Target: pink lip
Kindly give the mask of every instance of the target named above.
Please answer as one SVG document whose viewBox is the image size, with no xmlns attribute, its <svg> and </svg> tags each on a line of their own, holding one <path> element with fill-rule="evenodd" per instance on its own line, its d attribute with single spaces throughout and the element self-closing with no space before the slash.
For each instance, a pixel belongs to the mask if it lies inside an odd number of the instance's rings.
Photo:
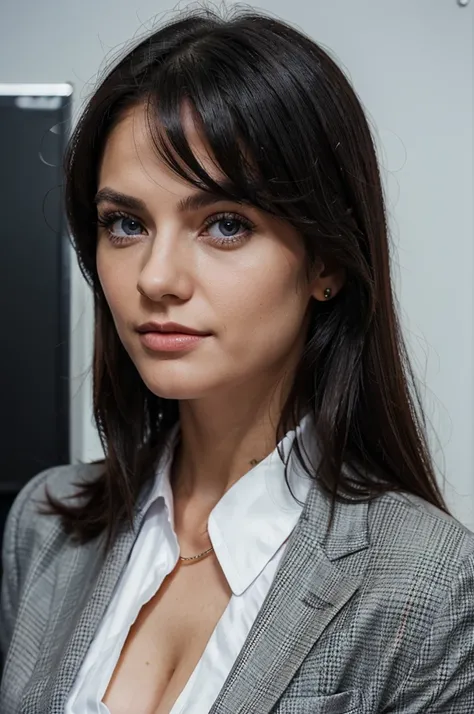
<svg viewBox="0 0 474 714">
<path fill-rule="evenodd" d="M 143 324 L 137 328 L 142 344 L 149 349 L 158 352 L 180 352 L 192 349 L 194 347 L 206 337 L 210 336 L 210 333 L 202 332 L 173 322 L 161 323 L 151 321 Z"/>
<path fill-rule="evenodd" d="M 171 332 L 167 333 L 153 332 L 140 333 L 140 339 L 143 345 L 149 349 L 158 352 L 175 352 L 188 350 L 194 347 L 206 337 L 199 335 Z"/>
<path fill-rule="evenodd" d="M 139 326 L 136 330 L 140 333 L 175 333 L 189 335 L 208 336 L 210 332 L 204 332 L 173 322 L 161 323 L 150 321 Z"/>
</svg>

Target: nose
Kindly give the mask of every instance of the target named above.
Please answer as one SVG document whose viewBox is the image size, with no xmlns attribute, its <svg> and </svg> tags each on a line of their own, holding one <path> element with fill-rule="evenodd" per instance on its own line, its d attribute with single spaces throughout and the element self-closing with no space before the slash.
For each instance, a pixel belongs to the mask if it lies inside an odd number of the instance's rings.
<svg viewBox="0 0 474 714">
<path fill-rule="evenodd" d="M 190 250 L 183 245 L 184 241 L 177 239 L 172 236 L 162 237 L 157 235 L 152 243 L 146 256 L 138 277 L 137 288 L 142 295 L 153 301 L 158 302 L 166 298 L 174 298 L 180 301 L 185 301 L 191 298 L 193 290 L 193 283 L 190 268 Z"/>
</svg>

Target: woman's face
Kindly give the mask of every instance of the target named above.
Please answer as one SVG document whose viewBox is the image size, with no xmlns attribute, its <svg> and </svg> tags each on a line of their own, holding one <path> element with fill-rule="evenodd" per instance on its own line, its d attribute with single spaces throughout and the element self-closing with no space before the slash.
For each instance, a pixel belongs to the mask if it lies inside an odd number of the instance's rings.
<svg viewBox="0 0 474 714">
<path fill-rule="evenodd" d="M 305 253 L 302 239 L 293 227 L 256 209 L 224 200 L 197 203 L 195 198 L 207 196 L 171 172 L 157 156 L 146 128 L 144 109 L 136 107 L 114 128 L 106 144 L 100 169 L 97 202 L 99 221 L 110 218 L 110 226 L 98 226 L 97 265 L 100 281 L 120 338 L 145 383 L 152 392 L 165 398 L 185 400 L 228 394 L 237 388 L 261 390 L 264 384 L 272 384 L 294 370 L 304 344 L 309 300 L 323 290 L 317 279 L 311 286 L 306 278 Z M 218 180 L 219 174 L 193 122 L 191 113 L 184 112 L 185 129 L 192 148 L 199 161 Z M 176 334 L 159 332 L 170 321 L 204 334 L 198 337 L 179 336 L 179 327 L 171 328 Z M 131 208 L 112 192 L 125 196 L 136 205 Z M 142 325 L 151 322 L 158 324 L 154 333 Z"/>
</svg>

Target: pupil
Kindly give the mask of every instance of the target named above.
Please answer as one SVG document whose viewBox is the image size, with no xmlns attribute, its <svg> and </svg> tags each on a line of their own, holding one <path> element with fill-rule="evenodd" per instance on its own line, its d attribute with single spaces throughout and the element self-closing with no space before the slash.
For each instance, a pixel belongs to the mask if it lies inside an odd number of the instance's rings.
<svg viewBox="0 0 474 714">
<path fill-rule="evenodd" d="M 236 233 L 236 224 L 237 222 L 233 219 L 225 219 L 221 221 L 221 229 L 224 234 L 228 235 L 232 235 Z"/>
<path fill-rule="evenodd" d="M 137 230 L 137 223 L 135 220 L 131 219 L 125 219 L 126 223 L 126 229 L 127 229 L 132 232 L 133 232 L 134 229 Z"/>
</svg>

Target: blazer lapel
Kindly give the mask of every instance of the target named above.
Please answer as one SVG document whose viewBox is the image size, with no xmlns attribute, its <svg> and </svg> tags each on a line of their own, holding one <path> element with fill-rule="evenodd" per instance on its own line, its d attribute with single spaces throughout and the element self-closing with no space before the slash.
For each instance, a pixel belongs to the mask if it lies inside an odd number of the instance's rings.
<svg viewBox="0 0 474 714">
<path fill-rule="evenodd" d="M 316 482 L 311 488 L 301 517 L 288 543 L 287 549 L 268 594 L 240 653 L 209 714 L 268 714 L 287 687 L 305 658 L 333 618 L 358 589 L 364 577 L 345 574 L 331 561 L 368 547 L 368 503 L 337 504 L 334 519 L 334 529 L 329 537 L 325 538 L 324 529 L 328 512 L 328 500 Z"/>
</svg>

